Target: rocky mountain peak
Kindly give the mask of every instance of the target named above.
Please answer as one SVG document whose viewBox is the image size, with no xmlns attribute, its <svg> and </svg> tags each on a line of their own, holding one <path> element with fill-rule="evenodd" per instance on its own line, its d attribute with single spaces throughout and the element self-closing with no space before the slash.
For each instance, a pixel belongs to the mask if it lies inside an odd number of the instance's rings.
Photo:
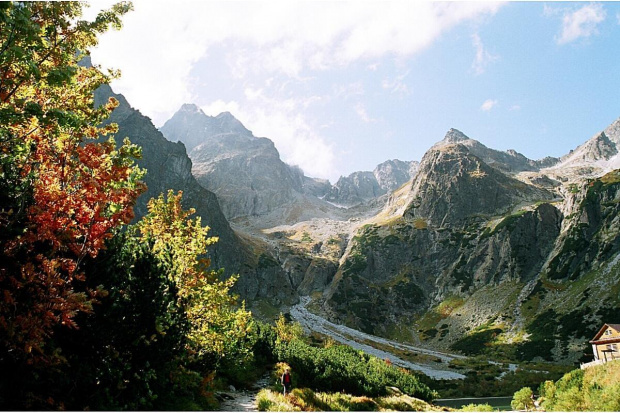
<svg viewBox="0 0 620 413">
<path fill-rule="evenodd" d="M 235 133 L 253 137 L 252 132 L 246 128 L 242 123 L 229 112 L 226 111 L 221 113 L 214 118 L 217 122 L 217 124 L 222 133 Z"/>
<path fill-rule="evenodd" d="M 304 179 L 303 172 L 284 163 L 272 141 L 266 138 L 257 138 L 237 119 L 229 112 L 224 112 L 214 117 L 205 115 L 196 105 L 186 104 L 160 129 L 168 139 L 185 143 L 189 156 L 192 161 L 192 174 L 203 187 L 217 194 L 221 206 L 226 218 L 230 219 L 241 216 L 255 216 L 265 214 L 284 204 L 291 202 L 297 194 L 303 192 Z"/>
<path fill-rule="evenodd" d="M 604 130 L 605 135 L 613 142 L 618 146 L 620 146 L 620 118 L 618 118 Z"/>
<path fill-rule="evenodd" d="M 443 144 L 457 143 L 464 141 L 469 140 L 471 139 L 462 132 L 454 128 L 451 128 L 446 134 L 442 142 Z"/>
<path fill-rule="evenodd" d="M 182 105 L 178 112 L 185 113 L 183 112 L 190 113 L 198 113 L 202 114 L 206 116 L 204 113 L 197 105 L 189 103 L 187 103 Z"/>
<path fill-rule="evenodd" d="M 458 143 L 432 147 L 423 157 L 418 174 L 413 181 L 411 203 L 406 214 L 424 220 L 437 227 L 448 225 L 459 225 L 474 216 L 486 215 L 490 216 L 504 214 L 519 202 L 533 200 L 552 199 L 553 195 L 546 191 L 521 182 L 490 166 L 465 145 Z"/>
<path fill-rule="evenodd" d="M 620 168 L 620 157 L 619 153 L 620 145 L 620 119 L 617 119 L 604 130 L 596 134 L 587 141 L 561 158 L 561 162 L 551 168 L 552 172 L 579 177 L 586 177 L 591 178 L 601 176 L 605 173 L 615 169 Z"/>
<path fill-rule="evenodd" d="M 354 172 L 346 177 L 342 176 L 330 189 L 325 196 L 325 200 L 338 204 L 349 206 L 366 202 L 384 195 L 393 191 L 401 186 L 412 178 L 418 170 L 419 163 L 415 161 L 406 162 L 396 159 L 386 161 L 378 165 L 372 172 L 368 171 L 360 171 Z"/>
<path fill-rule="evenodd" d="M 203 142 L 205 137 L 223 134 L 234 134 L 252 137 L 252 133 L 238 120 L 230 112 L 224 112 L 215 117 L 208 116 L 197 105 L 186 103 L 160 128 L 161 132 L 169 139 L 180 141 L 185 144 L 188 153 L 194 148 Z"/>
<path fill-rule="evenodd" d="M 559 161 L 557 158 L 552 158 L 548 157 L 542 160 L 531 160 L 513 149 L 505 151 L 500 151 L 489 148 L 480 142 L 467 136 L 459 130 L 452 128 L 446 134 L 443 140 L 435 144 L 432 148 L 437 148 L 441 146 L 459 144 L 465 146 L 471 153 L 478 157 L 488 165 L 505 173 L 515 174 L 525 171 L 537 171 L 542 168 L 551 166 Z"/>
</svg>

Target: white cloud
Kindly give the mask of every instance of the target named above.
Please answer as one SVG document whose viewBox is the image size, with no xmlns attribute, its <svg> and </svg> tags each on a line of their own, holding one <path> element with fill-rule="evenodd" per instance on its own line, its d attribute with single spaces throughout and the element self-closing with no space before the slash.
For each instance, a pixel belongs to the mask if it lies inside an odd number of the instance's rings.
<svg viewBox="0 0 620 413">
<path fill-rule="evenodd" d="M 382 82 L 382 87 L 387 90 L 389 90 L 393 93 L 397 93 L 403 95 L 408 95 L 410 92 L 407 83 L 403 80 L 408 76 L 409 72 L 408 70 L 407 72 L 399 75 L 392 79 L 384 79 Z"/>
<path fill-rule="evenodd" d="M 131 103 L 160 125 L 183 103 L 194 100 L 192 69 L 200 60 L 207 59 L 207 65 L 229 64 L 226 72 L 243 81 L 250 76 L 281 74 L 299 78 L 304 71 L 321 71 L 344 66 L 360 60 L 368 60 L 371 66 L 376 64 L 376 59 L 388 56 L 409 56 L 426 48 L 442 33 L 465 21 L 493 14 L 501 7 L 501 3 L 459 2 L 438 3 L 430 2 L 353 2 L 211 1 L 207 2 L 177 1 L 172 7 L 168 2 L 135 0 L 134 11 L 124 17 L 124 28 L 119 32 L 105 33 L 93 55 L 94 62 L 121 69 L 124 77 L 113 84 L 114 88 L 125 95 Z M 220 61 L 209 61 L 209 51 L 215 46 L 224 49 L 226 54 Z"/>
<path fill-rule="evenodd" d="M 377 122 L 377 119 L 371 117 L 368 113 L 364 104 L 360 102 L 358 102 L 355 107 L 355 111 L 361 120 L 365 123 L 373 123 Z"/>
<path fill-rule="evenodd" d="M 601 4 L 589 4 L 570 12 L 565 12 L 562 19 L 562 31 L 560 35 L 557 39 L 557 44 L 564 44 L 572 42 L 580 38 L 586 38 L 598 33 L 597 25 L 606 19 L 606 13 Z"/>
<path fill-rule="evenodd" d="M 102 36 L 100 44 L 92 53 L 93 61 L 106 67 L 110 66 L 122 70 L 122 77 L 111 84 L 115 90 L 124 94 L 132 105 L 136 107 L 159 124 L 168 119 L 181 104 L 193 101 L 193 94 L 190 87 L 190 74 L 192 66 L 203 56 L 208 41 L 201 35 L 201 28 L 192 23 L 193 17 L 180 7 L 150 7 L 148 3 L 136 2 L 134 11 L 130 12 L 123 18 L 124 26 L 122 30 L 109 32 Z"/>
<path fill-rule="evenodd" d="M 514 104 L 516 105 L 512 105 L 509 110 L 512 111 L 517 111 L 521 110 L 521 107 L 522 106 Z"/>
<path fill-rule="evenodd" d="M 480 75 L 484 73 L 488 65 L 493 62 L 498 60 L 500 56 L 493 55 L 486 50 L 485 49 L 479 35 L 476 33 L 472 35 L 472 43 L 476 51 L 476 55 L 472 64 L 472 69 L 476 75 Z"/>
<path fill-rule="evenodd" d="M 481 105 L 480 110 L 485 111 L 489 111 L 498 104 L 498 100 L 488 99 Z"/>
</svg>

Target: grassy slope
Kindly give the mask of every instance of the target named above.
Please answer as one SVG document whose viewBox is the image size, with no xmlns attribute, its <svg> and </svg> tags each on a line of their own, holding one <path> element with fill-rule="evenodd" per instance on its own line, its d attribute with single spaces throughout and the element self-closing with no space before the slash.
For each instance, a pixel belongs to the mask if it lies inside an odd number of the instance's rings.
<svg viewBox="0 0 620 413">
<path fill-rule="evenodd" d="M 555 383 L 550 381 L 544 383 L 540 390 L 542 406 L 548 411 L 620 411 L 620 359 L 603 365 L 591 367 L 585 370 L 575 370 L 568 373 Z"/>
</svg>

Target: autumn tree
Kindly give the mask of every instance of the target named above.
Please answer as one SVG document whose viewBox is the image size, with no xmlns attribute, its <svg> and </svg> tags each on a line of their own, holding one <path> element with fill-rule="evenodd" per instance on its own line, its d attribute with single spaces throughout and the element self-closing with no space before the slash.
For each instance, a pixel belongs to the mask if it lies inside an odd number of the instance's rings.
<svg viewBox="0 0 620 413">
<path fill-rule="evenodd" d="M 251 356 L 250 332 L 252 328 L 251 313 L 247 312 L 243 303 L 240 308 L 236 307 L 236 298 L 230 291 L 237 278 L 233 276 L 225 280 L 221 279 L 222 272 L 209 268 L 210 260 L 205 257 L 207 247 L 217 242 L 217 237 L 207 237 L 209 227 L 202 226 L 200 217 L 190 218 L 195 211 L 191 209 L 186 211 L 181 207 L 182 192 L 175 194 L 171 189 L 166 196 L 162 195 L 149 201 L 148 206 L 149 214 L 142 219 L 138 225 L 138 229 L 143 242 L 152 242 L 153 253 L 160 256 L 170 254 L 173 263 L 169 276 L 176 284 L 178 291 L 178 298 L 184 307 L 189 324 L 188 347 L 194 361 L 207 363 L 207 367 L 216 367 L 225 358 L 234 358 L 236 364 L 242 364 Z"/>
<path fill-rule="evenodd" d="M 133 218 L 132 207 L 144 187 L 140 180 L 143 172 L 134 165 L 134 159 L 140 155 L 139 149 L 126 140 L 119 147 L 110 136 L 117 130 L 115 125 L 99 126 L 118 103 L 112 99 L 105 105 L 94 108 L 93 91 L 118 74 L 113 72 L 105 74 L 97 67 L 83 67 L 77 64 L 97 42 L 97 36 L 111 27 L 119 28 L 121 16 L 131 8 L 131 4 L 120 3 L 101 13 L 91 22 L 80 20 L 83 2 L 1 2 L 0 7 L 0 294 L 0 349 L 3 355 L 1 364 L 50 364 L 60 359 L 59 353 L 47 346 L 55 328 L 59 326 L 75 327 L 74 319 L 79 312 L 90 311 L 97 292 L 93 290 L 77 292 L 75 288 L 85 277 L 81 264 L 86 257 L 95 257 L 116 229 Z"/>
</svg>

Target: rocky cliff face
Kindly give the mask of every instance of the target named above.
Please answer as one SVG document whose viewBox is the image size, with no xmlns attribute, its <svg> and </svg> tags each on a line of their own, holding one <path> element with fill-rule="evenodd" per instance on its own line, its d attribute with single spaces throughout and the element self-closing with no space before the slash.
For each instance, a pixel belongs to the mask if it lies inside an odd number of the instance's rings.
<svg viewBox="0 0 620 413">
<path fill-rule="evenodd" d="M 417 172 L 420 163 L 414 161 L 410 162 L 406 162 L 394 159 L 386 161 L 378 165 L 373 172 L 363 171 L 355 172 L 346 177 L 341 177 L 336 184 L 332 186 L 326 195 L 325 200 L 338 204 L 349 206 L 363 203 L 378 198 L 395 190 L 411 179 Z"/>
<path fill-rule="evenodd" d="M 416 161 L 405 162 L 395 159 L 386 161 L 380 164 L 374 169 L 373 173 L 378 183 L 379 187 L 389 193 L 397 189 L 415 176 L 418 171 L 420 163 Z"/>
<path fill-rule="evenodd" d="M 197 106 L 193 104 L 184 104 L 161 128 L 162 134 L 172 141 L 177 140 L 184 143 L 189 154 L 195 147 L 202 143 L 205 137 L 227 133 L 248 136 L 252 136 L 251 131 L 247 130 L 233 115 L 228 112 L 224 112 L 215 117 L 208 116 Z"/>
<path fill-rule="evenodd" d="M 183 144 L 170 142 L 157 130 L 149 119 L 131 107 L 124 97 L 113 92 L 109 86 L 104 85 L 95 92 L 95 104 L 100 105 L 112 96 L 119 100 L 120 104 L 114 111 L 108 121 L 118 123 L 119 129 L 117 134 L 119 138 L 129 137 L 132 142 L 142 147 L 143 158 L 137 164 L 148 171 L 145 180 L 149 190 L 139 198 L 135 209 L 136 219 L 148 213 L 146 206 L 148 200 L 170 190 L 183 191 L 183 203 L 185 208 L 194 208 L 197 215 L 201 217 L 203 225 L 208 225 L 211 229 L 209 235 L 217 236 L 220 240 L 208 250 L 215 268 L 224 268 L 226 277 L 239 273 L 240 277 L 235 288 L 247 300 L 265 300 L 277 305 L 295 302 L 297 296 L 283 270 L 279 267 L 275 268 L 261 267 L 256 244 L 250 244 L 233 231 L 221 210 L 216 195 L 202 187 L 192 175 L 192 163 Z"/>
<path fill-rule="evenodd" d="M 281 160 L 273 142 L 265 138 L 256 138 L 232 133 L 212 136 L 191 151 L 190 156 L 194 164 L 192 172 L 201 185 L 217 194 L 222 204 L 223 210 L 228 219 L 249 215 L 262 215 L 268 213 L 277 207 L 293 200 L 294 192 L 301 193 L 303 184 L 300 176 Z"/>
<path fill-rule="evenodd" d="M 210 118 L 194 105 L 184 105 L 161 129 L 168 139 L 187 142 L 189 155 L 193 163 L 192 173 L 203 187 L 217 194 L 226 218 L 231 219 L 242 216 L 265 215 L 279 206 L 293 201 L 295 193 L 302 193 L 304 184 L 303 172 L 282 162 L 278 152 L 272 141 L 266 138 L 257 138 L 229 113 L 224 113 Z"/>
<path fill-rule="evenodd" d="M 471 354 L 481 354 L 491 347 L 508 357 L 525 360 L 540 359 L 573 362 L 583 355 L 584 344 L 600 323 L 612 315 L 620 302 L 620 206 L 620 171 L 614 171 L 599 179 L 589 180 L 582 175 L 580 186 L 570 182 L 553 191 L 514 178 L 525 168 L 530 173 L 537 173 L 543 164 L 521 159 L 513 154 L 481 149 L 481 145 L 452 129 L 444 139 L 427 152 L 410 187 L 392 194 L 390 203 L 405 202 L 406 207 L 387 206 L 383 211 L 352 234 L 334 277 L 318 302 L 323 312 L 334 320 L 371 333 L 418 342 Z M 613 159 L 613 153 L 599 150 L 615 143 L 604 132 L 584 146 L 583 159 Z M 615 122 L 609 129 L 612 135 L 618 128 Z"/>
</svg>

